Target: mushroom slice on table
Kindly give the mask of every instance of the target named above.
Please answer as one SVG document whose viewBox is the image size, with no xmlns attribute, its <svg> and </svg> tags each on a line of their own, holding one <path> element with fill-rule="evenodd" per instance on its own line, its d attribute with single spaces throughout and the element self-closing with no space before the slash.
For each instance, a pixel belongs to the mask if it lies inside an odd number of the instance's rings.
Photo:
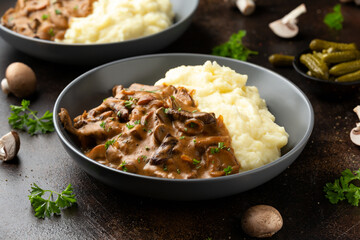
<svg viewBox="0 0 360 240">
<path fill-rule="evenodd" d="M 12 131 L 0 138 L 0 160 L 7 161 L 13 159 L 17 154 L 20 148 L 20 139 L 17 132 L 13 131 Z"/>
<path fill-rule="evenodd" d="M 306 13 L 306 9 L 305 4 L 301 4 L 296 8 L 282 18 L 273 22 L 272 21 L 269 25 L 270 29 L 278 36 L 284 38 L 290 38 L 295 37 L 298 33 L 299 30 L 297 24 L 297 19 L 301 14 Z"/>
<path fill-rule="evenodd" d="M 358 122 L 357 124 L 356 122 L 356 127 L 351 130 L 350 134 L 350 138 L 353 143 L 360 146 L 360 122 Z M 357 114 L 357 115 L 360 120 L 360 105 L 359 105 L 352 110 Z"/>
</svg>

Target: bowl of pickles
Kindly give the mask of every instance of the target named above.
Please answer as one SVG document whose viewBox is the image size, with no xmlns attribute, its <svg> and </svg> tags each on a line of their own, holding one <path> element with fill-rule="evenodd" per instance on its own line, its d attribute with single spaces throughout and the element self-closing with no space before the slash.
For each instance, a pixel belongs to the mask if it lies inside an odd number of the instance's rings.
<svg viewBox="0 0 360 240">
<path fill-rule="evenodd" d="M 293 63 L 295 70 L 305 77 L 319 82 L 328 83 L 335 85 L 349 85 L 354 86 L 360 84 L 360 52 L 355 43 L 342 43 L 334 42 L 318 39 L 314 39 L 309 43 L 309 48 L 301 52 L 294 58 Z"/>
</svg>

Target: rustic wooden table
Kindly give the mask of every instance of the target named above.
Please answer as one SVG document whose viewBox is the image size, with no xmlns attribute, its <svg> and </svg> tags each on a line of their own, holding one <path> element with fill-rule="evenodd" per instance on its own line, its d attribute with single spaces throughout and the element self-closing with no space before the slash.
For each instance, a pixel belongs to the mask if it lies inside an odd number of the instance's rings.
<svg viewBox="0 0 360 240">
<path fill-rule="evenodd" d="M 259 55 L 251 57 L 249 61 L 279 73 L 297 85 L 309 98 L 313 106 L 315 114 L 315 127 L 309 142 L 300 157 L 284 172 L 265 184 L 252 190 L 226 198 L 208 201 L 192 202 L 169 202 L 137 197 L 111 188 L 99 182 L 88 175 L 74 163 L 62 147 L 56 133 L 34 136 L 21 132 L 21 149 L 16 160 L 8 163 L 0 163 L 0 239 L 7 239 L 207 239 L 251 239 L 242 232 L 239 224 L 241 215 L 248 207 L 258 204 L 268 204 L 277 208 L 283 214 L 284 226 L 272 239 L 360 239 L 360 209 L 343 202 L 336 205 L 331 204 L 324 196 L 323 188 L 325 184 L 339 177 L 341 172 L 347 168 L 354 170 L 360 167 L 360 148 L 350 142 L 349 132 L 358 120 L 352 109 L 360 103 L 359 87 L 347 92 L 328 91 L 322 94 L 322 87 L 314 85 L 290 68 L 273 68 L 267 61 L 268 56 L 273 53 L 295 54 L 306 47 L 312 38 L 321 38 L 335 41 L 356 42 L 360 46 L 360 8 L 352 4 L 343 4 L 344 28 L 340 31 L 330 31 L 322 21 L 324 16 L 339 1 L 333 0 L 304 1 L 309 11 L 299 19 L 300 34 L 292 40 L 279 39 L 267 27 L 268 23 L 283 16 L 302 2 L 298 0 L 291 1 L 277 0 L 272 1 L 258 0 L 256 12 L 246 18 L 226 0 L 201 0 L 191 26 L 182 37 L 161 52 L 188 52 L 209 54 L 214 46 L 226 41 L 232 33 L 242 29 L 248 31 L 243 43 L 251 49 L 258 51 Z M 41 114 L 52 109 L 57 96 L 68 83 L 91 67 L 66 66 L 39 60 L 17 51 L 0 38 L 0 74 L 2 78 L 8 64 L 17 61 L 27 63 L 35 70 L 39 81 L 37 95 L 31 99 L 31 107 Z M 78 201 L 78 206 L 63 211 L 62 215 L 43 220 L 36 218 L 27 197 L 31 185 L 34 181 L 41 186 L 61 190 L 69 183 L 73 184 Z M 0 93 L 0 136 L 11 130 L 7 120 L 10 114 L 9 104 L 19 105 L 21 100 Z"/>
</svg>

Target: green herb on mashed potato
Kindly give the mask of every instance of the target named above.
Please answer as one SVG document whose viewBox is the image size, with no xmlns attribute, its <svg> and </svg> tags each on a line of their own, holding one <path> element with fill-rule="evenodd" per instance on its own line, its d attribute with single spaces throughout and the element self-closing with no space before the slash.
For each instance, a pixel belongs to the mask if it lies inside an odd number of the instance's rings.
<svg viewBox="0 0 360 240">
<path fill-rule="evenodd" d="M 242 44 L 242 38 L 247 35 L 245 30 L 240 30 L 239 32 L 234 34 L 230 37 L 229 41 L 213 48 L 212 53 L 214 55 L 233 58 L 236 59 L 245 61 L 248 59 L 249 55 L 256 55 L 259 53 L 258 52 L 250 50 Z"/>
<path fill-rule="evenodd" d="M 324 191 L 326 194 L 326 196 L 332 204 L 336 204 L 340 201 L 347 199 L 350 204 L 354 206 L 358 206 L 359 205 L 360 195 L 360 187 L 355 185 L 354 182 L 360 180 L 360 169 L 359 169 L 353 173 L 351 170 L 347 169 L 341 173 L 342 175 L 340 178 L 335 180 L 334 183 L 327 183 L 324 187 Z"/>
</svg>

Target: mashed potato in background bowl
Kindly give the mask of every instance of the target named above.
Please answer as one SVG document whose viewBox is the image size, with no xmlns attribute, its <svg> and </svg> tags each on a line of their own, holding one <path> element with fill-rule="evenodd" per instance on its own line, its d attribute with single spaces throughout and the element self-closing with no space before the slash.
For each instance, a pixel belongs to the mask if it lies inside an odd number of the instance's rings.
<svg viewBox="0 0 360 240">
<path fill-rule="evenodd" d="M 235 154 L 241 166 L 242 171 L 250 170 L 264 165 L 278 159 L 281 155 L 280 149 L 288 143 L 288 135 L 284 128 L 275 123 L 275 117 L 268 110 L 266 106 L 265 100 L 261 99 L 257 88 L 253 86 L 246 86 L 247 76 L 237 73 L 228 67 L 222 67 L 215 62 L 207 61 L 204 65 L 194 66 L 182 66 L 169 70 L 163 79 L 159 80 L 155 85 L 163 84 L 167 85 L 182 86 L 190 90 L 194 90 L 193 97 L 197 104 L 199 109 L 205 112 L 214 112 L 217 116 L 222 115 L 226 126 L 232 139 L 232 147 L 234 148 Z"/>
<path fill-rule="evenodd" d="M 70 26 L 66 32 L 63 40 L 55 40 L 59 42 L 70 43 L 103 43 L 124 41 L 157 33 L 169 27 L 172 23 L 174 16 L 172 9 L 172 6 L 169 0 L 99 0 L 93 3 L 93 12 L 86 17 L 78 18 L 72 18 L 70 21 Z"/>
</svg>

